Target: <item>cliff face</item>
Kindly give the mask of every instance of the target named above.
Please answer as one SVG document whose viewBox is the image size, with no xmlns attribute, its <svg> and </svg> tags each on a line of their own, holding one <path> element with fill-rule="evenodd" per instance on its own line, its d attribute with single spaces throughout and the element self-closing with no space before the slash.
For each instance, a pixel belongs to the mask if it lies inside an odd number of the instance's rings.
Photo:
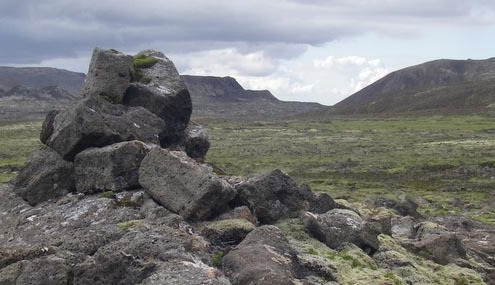
<svg viewBox="0 0 495 285">
<path fill-rule="evenodd" d="M 495 102 L 493 95 L 495 88 L 495 57 L 485 60 L 437 60 L 399 70 L 391 73 L 383 78 L 336 104 L 333 109 L 336 113 L 343 114 L 389 113 L 412 112 L 418 112 L 425 111 L 442 113 L 443 112 L 461 112 L 485 109 Z"/>
</svg>

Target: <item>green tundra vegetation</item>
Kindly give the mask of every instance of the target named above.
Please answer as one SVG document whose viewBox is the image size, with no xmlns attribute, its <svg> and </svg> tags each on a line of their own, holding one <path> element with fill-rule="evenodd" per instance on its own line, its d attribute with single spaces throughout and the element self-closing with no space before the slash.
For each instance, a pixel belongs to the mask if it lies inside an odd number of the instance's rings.
<svg viewBox="0 0 495 285">
<path fill-rule="evenodd" d="M 339 117 L 323 120 L 301 120 L 269 122 L 207 121 L 200 122 L 207 126 L 212 146 L 206 158 L 230 175 L 250 175 L 278 168 L 286 172 L 300 183 L 307 183 L 315 191 L 326 191 L 336 199 L 344 199 L 352 203 L 378 197 L 383 197 L 395 199 L 400 195 L 410 195 L 419 205 L 419 212 L 425 215 L 466 214 L 487 224 L 495 224 L 495 216 L 493 212 L 495 184 L 495 114 L 470 115 L 379 118 L 349 118 Z M 28 158 L 30 152 L 39 142 L 38 138 L 41 122 L 0 123 L 0 182 L 8 182 Z"/>
<path fill-rule="evenodd" d="M 403 118 L 336 118 L 329 120 L 315 120 L 257 123 L 221 122 L 207 125 L 212 146 L 206 158 L 231 175 L 249 175 L 278 168 L 286 172 L 300 183 L 308 183 L 313 190 L 329 192 L 334 198 L 341 198 L 353 202 L 361 202 L 369 198 L 384 197 L 395 199 L 404 193 L 418 201 L 420 213 L 427 215 L 466 214 L 485 223 L 495 224 L 495 216 L 493 212 L 495 181 L 495 115 L 478 115 L 410 117 Z"/>
</svg>

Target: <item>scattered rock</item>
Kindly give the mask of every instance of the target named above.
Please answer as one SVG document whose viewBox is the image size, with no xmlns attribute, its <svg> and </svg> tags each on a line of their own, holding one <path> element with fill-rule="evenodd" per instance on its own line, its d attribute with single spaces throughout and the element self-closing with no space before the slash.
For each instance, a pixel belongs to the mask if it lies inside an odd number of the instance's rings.
<svg viewBox="0 0 495 285">
<path fill-rule="evenodd" d="M 112 191 L 116 192 L 126 190 L 134 189 L 139 187 L 138 173 L 141 162 L 151 148 L 140 141 L 130 141 L 118 143 L 101 148 L 90 148 L 83 151 L 76 155 L 74 162 L 75 170 L 75 180 L 77 192 L 86 193 L 91 193 L 105 191 Z"/>
<path fill-rule="evenodd" d="M 317 215 L 307 212 L 304 218 L 304 223 L 308 232 L 317 239 L 333 249 L 339 249 L 347 243 L 353 243 L 368 253 L 371 254 L 377 251 L 379 247 L 379 243 L 377 238 L 379 231 L 374 225 L 364 221 L 353 211 L 340 209 L 335 209 L 323 214 Z"/>
<path fill-rule="evenodd" d="M 170 151 L 158 148 L 153 148 L 143 160 L 139 172 L 139 182 L 145 188 L 146 192 L 163 206 L 172 211 L 179 214 L 186 219 L 201 220 L 211 219 L 227 210 L 228 204 L 234 197 L 235 193 L 232 187 L 225 181 L 221 179 L 207 166 L 199 164 L 182 152 Z"/>
<path fill-rule="evenodd" d="M 398 201 L 386 198 L 376 198 L 370 201 L 370 200 L 366 201 L 376 207 L 383 207 L 394 210 L 400 215 L 405 216 L 411 216 L 415 218 L 421 218 L 421 215 L 417 212 L 418 204 L 410 197 L 406 195 L 399 195 Z"/>
<path fill-rule="evenodd" d="M 230 219 L 226 220 L 223 220 L 208 222 L 203 225 L 203 229 L 201 230 L 201 234 L 212 242 L 212 244 L 220 246 L 230 246 L 238 244 L 245 238 L 248 233 L 255 229 L 255 225 L 248 221 L 244 219 Z"/>
<path fill-rule="evenodd" d="M 235 205 L 248 205 L 261 224 L 271 224 L 284 217 L 294 216 L 298 215 L 298 211 L 309 209 L 309 202 L 307 197 L 312 195 L 311 190 L 307 187 L 298 188 L 295 182 L 287 175 L 278 169 L 261 175 L 254 176 L 237 184 L 235 188 L 237 191 L 237 196 L 234 202 Z"/>
<path fill-rule="evenodd" d="M 244 219 L 250 222 L 255 225 L 258 223 L 256 218 L 252 213 L 247 206 L 241 206 L 233 209 L 219 216 L 216 220 L 240 219 Z"/>
<path fill-rule="evenodd" d="M 416 219 L 410 216 L 406 216 L 404 217 L 392 217 L 391 220 L 392 227 L 391 232 L 392 230 L 392 236 L 396 237 L 410 239 L 408 238 L 413 238 L 415 234 L 414 226 L 416 223 Z"/>
<path fill-rule="evenodd" d="M 90 97 L 83 100 L 73 109 L 59 113 L 55 118 L 51 127 L 53 130 L 52 134 L 46 141 L 46 145 L 57 151 L 65 160 L 72 161 L 79 152 L 91 147 L 101 147 L 122 141 L 139 140 L 146 143 L 159 144 L 159 136 L 165 128 L 164 122 L 153 114 L 146 110 L 140 107 L 128 107 L 121 105 L 114 105 L 98 97 Z"/>
<path fill-rule="evenodd" d="M 210 147 L 210 143 L 206 131 L 206 129 L 199 125 L 195 125 L 193 126 L 189 125 L 185 131 L 183 142 L 180 143 L 184 146 L 184 151 L 192 158 L 203 160 L 207 153 Z"/>
<path fill-rule="evenodd" d="M 85 96 L 89 96 L 98 95 L 111 102 L 119 104 L 122 103 L 124 94 L 130 83 L 131 79 L 131 72 L 133 60 L 132 56 L 121 53 L 115 50 L 104 50 L 99 48 L 95 48 L 90 62 L 89 69 L 82 88 L 82 94 Z"/>
<path fill-rule="evenodd" d="M 45 146 L 40 146 L 37 150 L 33 152 L 27 163 L 13 181 L 15 193 L 32 205 L 51 199 L 65 195 L 74 189 L 74 168 L 72 163 L 63 160 L 58 153 Z"/>
<path fill-rule="evenodd" d="M 337 205 L 333 199 L 329 194 L 322 192 L 318 193 L 316 193 L 314 198 L 311 203 L 310 208 L 310 212 L 318 214 L 320 214 L 328 212 L 328 211 L 337 207 Z"/>
<path fill-rule="evenodd" d="M 224 257 L 222 263 L 224 271 L 231 281 L 233 285 L 247 284 L 267 284 L 302 284 L 298 278 L 300 274 L 300 266 L 298 262 L 296 254 L 287 241 L 280 230 L 276 226 L 266 225 L 257 228 L 247 235 L 247 237 Z"/>
<path fill-rule="evenodd" d="M 459 258 L 466 259 L 466 251 L 461 241 L 454 232 L 449 232 L 445 227 L 429 222 L 422 222 L 415 226 L 416 233 L 415 240 L 410 240 L 403 243 L 403 246 L 415 253 L 423 256 L 443 265 L 454 262 Z"/>
</svg>

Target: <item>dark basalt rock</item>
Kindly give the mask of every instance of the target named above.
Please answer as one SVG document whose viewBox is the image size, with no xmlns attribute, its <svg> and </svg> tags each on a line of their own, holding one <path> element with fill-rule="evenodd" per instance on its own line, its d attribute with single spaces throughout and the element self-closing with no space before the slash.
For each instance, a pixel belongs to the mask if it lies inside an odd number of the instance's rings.
<svg viewBox="0 0 495 285">
<path fill-rule="evenodd" d="M 72 161 L 79 152 L 91 147 L 101 147 L 122 141 L 139 140 L 148 143 L 159 144 L 159 135 L 163 132 L 166 127 L 165 123 L 159 118 L 145 109 L 140 107 L 128 107 L 121 105 L 112 104 L 101 98 L 92 96 L 83 100 L 73 109 L 59 113 L 53 120 L 53 125 L 48 125 L 44 128 L 52 128 L 53 132 L 45 142 L 45 144 L 58 152 L 65 160 Z M 48 133 L 50 131 L 41 131 Z"/>
<path fill-rule="evenodd" d="M 105 50 L 95 47 L 89 67 L 89 69 L 82 88 L 82 94 L 85 96 L 91 96 L 96 95 L 101 96 L 114 103 L 120 103 L 123 101 L 123 97 L 130 83 L 133 64 L 133 57 L 129 55 L 126 55 L 115 50 Z"/>
<path fill-rule="evenodd" d="M 45 146 L 40 146 L 31 156 L 26 164 L 13 181 L 15 193 L 32 205 L 35 205 L 44 201 L 62 196 L 74 190 L 74 170 L 73 163 L 65 161 L 57 152 Z"/>
<path fill-rule="evenodd" d="M 227 276 L 229 276 L 233 285 L 256 284 L 262 285 L 283 284 L 303 284 L 298 278 L 301 273 L 301 269 L 298 261 L 296 252 L 291 248 L 287 240 L 276 226 L 266 225 L 255 229 L 247 235 L 245 239 L 225 256 L 222 261 L 223 268 Z"/>
<path fill-rule="evenodd" d="M 161 134 L 160 139 L 162 146 L 167 147 L 180 139 L 189 122 L 192 111 L 192 104 L 189 92 L 180 77 L 172 61 L 171 61 L 160 52 L 149 50 L 138 54 L 153 58 L 157 61 L 151 67 L 141 68 L 137 68 L 135 72 L 139 72 L 142 78 L 146 78 L 148 82 L 134 82 L 129 86 L 123 99 L 124 104 L 130 106 L 140 106 L 145 108 L 158 116 L 166 122 L 166 130 Z"/>
<path fill-rule="evenodd" d="M 232 187 L 225 181 L 213 173 L 212 169 L 205 165 L 200 164 L 188 157 L 185 153 L 176 151 L 172 152 L 167 150 L 156 147 L 149 152 L 142 162 L 139 172 L 139 182 L 145 188 L 146 192 L 163 206 L 172 211 L 179 214 L 186 219 L 200 220 L 211 219 L 228 209 L 228 204 L 234 197 L 235 193 Z"/>
<path fill-rule="evenodd" d="M 310 206 L 310 202 L 313 195 L 309 187 L 297 187 L 296 183 L 286 174 L 279 170 L 275 170 L 264 174 L 252 177 L 236 185 L 237 196 L 234 202 L 235 205 L 245 205 L 249 207 L 257 218 L 260 223 L 265 224 L 271 224 L 284 217 L 296 216 L 299 210 L 308 210 Z"/>
<path fill-rule="evenodd" d="M 347 243 L 352 243 L 361 248 L 366 252 L 371 254 L 377 251 L 379 247 L 379 243 L 377 237 L 380 232 L 373 224 L 364 221 L 353 211 L 341 209 L 334 209 L 324 214 L 316 215 L 307 212 L 304 218 L 304 223 L 308 232 L 317 239 L 333 249 L 337 249 L 341 248 Z"/>
<path fill-rule="evenodd" d="M 101 148 L 93 148 L 87 149 L 77 155 L 74 159 L 76 191 L 83 193 L 90 193 L 104 191 L 112 191 L 116 192 L 126 190 L 138 188 L 139 184 L 138 173 L 141 162 L 151 148 L 151 147 L 139 141 L 131 141 L 118 143 Z"/>
</svg>

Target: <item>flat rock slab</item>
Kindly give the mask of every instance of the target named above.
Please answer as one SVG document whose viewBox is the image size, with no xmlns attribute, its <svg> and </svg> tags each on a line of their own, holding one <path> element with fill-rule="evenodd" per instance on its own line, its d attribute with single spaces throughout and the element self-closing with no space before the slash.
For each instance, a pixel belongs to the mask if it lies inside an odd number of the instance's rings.
<svg viewBox="0 0 495 285">
<path fill-rule="evenodd" d="M 155 144 L 159 144 L 159 137 L 165 128 L 165 122 L 152 113 L 145 109 L 140 107 L 129 107 L 111 103 L 98 96 L 94 96 L 82 100 L 75 108 L 57 114 L 53 120 L 53 125 L 45 127 L 53 130 L 50 135 L 46 140 L 45 144 L 58 152 L 65 160 L 72 161 L 79 152 L 91 147 L 101 147 L 123 141 L 138 140 L 149 143 Z"/>
<path fill-rule="evenodd" d="M 65 161 L 57 152 L 45 146 L 41 146 L 34 151 L 26 164 L 13 181 L 15 193 L 32 205 L 51 199 L 63 196 L 74 189 L 74 170 L 73 163 Z"/>
<path fill-rule="evenodd" d="M 210 167 L 198 163 L 182 152 L 170 151 L 156 147 L 149 152 L 142 162 L 139 172 L 139 181 L 149 195 L 159 203 L 168 209 L 180 215 L 186 219 L 203 220 L 213 218 L 228 209 L 228 203 L 234 198 L 235 193 L 231 185 L 216 175 Z"/>
<path fill-rule="evenodd" d="M 91 193 L 105 191 L 112 191 L 116 192 L 135 188 L 139 187 L 138 171 L 142 161 L 151 148 L 151 147 L 139 141 L 130 141 L 118 143 L 101 148 L 93 148 L 87 149 L 77 155 L 74 160 L 76 191 L 82 193 Z"/>
</svg>

